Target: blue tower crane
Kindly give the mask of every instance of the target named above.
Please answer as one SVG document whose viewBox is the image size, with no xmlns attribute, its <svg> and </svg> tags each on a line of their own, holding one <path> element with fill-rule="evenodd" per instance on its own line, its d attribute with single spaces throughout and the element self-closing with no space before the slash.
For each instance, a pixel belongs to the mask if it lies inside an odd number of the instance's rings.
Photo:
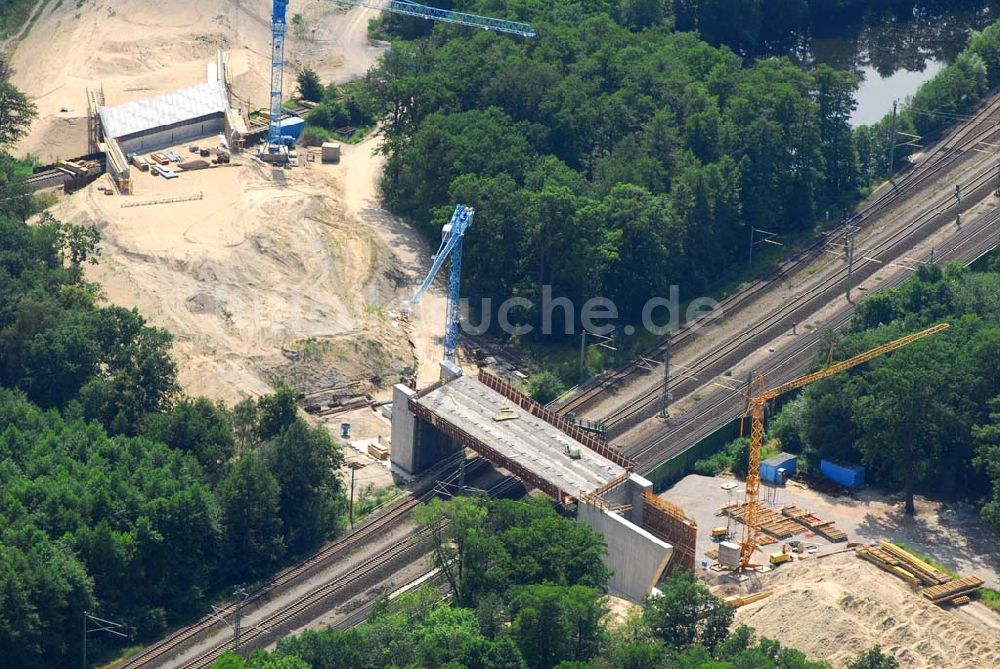
<svg viewBox="0 0 1000 669">
<path fill-rule="evenodd" d="M 474 27 L 527 37 L 534 37 L 537 33 L 530 24 L 429 7 L 419 3 L 400 0 L 332 0 L 340 5 L 359 6 L 437 21 Z M 269 124 L 266 145 L 261 149 L 272 155 L 282 152 L 281 129 L 284 65 L 284 46 L 287 29 L 286 17 L 288 0 L 273 0 L 272 11 L 272 63 Z"/>
<path fill-rule="evenodd" d="M 457 345 L 457 335 L 459 319 L 459 303 L 462 253 L 464 233 L 472 224 L 475 210 L 459 203 L 456 208 L 450 222 L 443 227 L 441 244 L 434 256 L 432 265 L 425 279 L 411 300 L 416 305 L 450 255 L 451 261 L 446 314 L 446 323 L 444 345 L 444 359 L 454 364 Z"/>
</svg>

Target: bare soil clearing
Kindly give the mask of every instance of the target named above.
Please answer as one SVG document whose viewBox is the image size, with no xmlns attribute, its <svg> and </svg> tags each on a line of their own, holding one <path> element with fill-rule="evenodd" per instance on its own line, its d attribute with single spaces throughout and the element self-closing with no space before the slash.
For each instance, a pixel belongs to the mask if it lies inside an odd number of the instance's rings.
<svg viewBox="0 0 1000 669">
<path fill-rule="evenodd" d="M 103 285 L 108 301 L 139 309 L 149 321 L 172 332 L 184 391 L 230 401 L 265 392 L 281 379 L 305 394 L 354 382 L 356 391 L 386 397 L 391 384 L 416 370 L 423 384 L 435 378 L 444 313 L 443 293 L 437 286 L 413 315 L 407 312 L 414 284 L 428 268 L 432 249 L 410 228 L 380 209 L 377 184 L 383 161 L 373 154 L 375 140 L 345 148 L 339 165 L 304 162 L 293 169 L 272 169 L 249 156 L 236 156 L 236 165 L 186 173 L 171 182 L 137 171 L 133 198 L 103 196 L 94 186 L 59 201 L 52 213 L 69 222 L 96 225 L 103 233 L 103 257 L 89 276 Z M 265 105 L 269 86 L 270 3 L 266 0 L 157 2 L 149 0 L 55 4 L 42 10 L 28 37 L 19 44 L 13 58 L 14 82 L 35 99 L 41 116 L 18 150 L 47 160 L 86 152 L 86 89 L 103 86 L 108 104 L 117 104 L 202 83 L 218 49 L 231 50 L 235 96 L 253 109 Z M 334 3 L 310 0 L 291 9 L 303 15 L 308 31 L 288 38 L 286 92 L 294 88 L 294 70 L 304 62 L 316 68 L 324 79 L 341 82 L 362 76 L 384 49 L 367 43 L 366 30 L 373 10 L 342 11 Z M 197 200 L 124 208 L 122 202 L 201 195 Z"/>
</svg>

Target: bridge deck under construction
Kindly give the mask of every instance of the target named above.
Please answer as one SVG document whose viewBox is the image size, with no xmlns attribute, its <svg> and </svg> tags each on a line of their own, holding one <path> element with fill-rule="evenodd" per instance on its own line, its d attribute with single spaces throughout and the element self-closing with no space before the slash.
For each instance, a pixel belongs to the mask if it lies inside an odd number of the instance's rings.
<svg viewBox="0 0 1000 669">
<path fill-rule="evenodd" d="M 481 381 L 465 376 L 461 376 L 410 402 L 423 420 L 428 420 L 457 440 L 550 494 L 576 498 L 624 475 L 627 469 L 589 448 L 552 424 L 534 415 Z M 505 415 L 517 415 L 515 419 L 500 420 L 493 419 Z M 570 452 L 579 453 L 579 458 L 570 457 Z"/>
</svg>

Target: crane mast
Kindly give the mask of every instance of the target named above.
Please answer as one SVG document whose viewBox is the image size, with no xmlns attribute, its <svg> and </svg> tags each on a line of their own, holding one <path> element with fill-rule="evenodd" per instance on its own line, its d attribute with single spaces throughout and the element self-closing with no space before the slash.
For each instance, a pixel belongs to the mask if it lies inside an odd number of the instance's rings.
<svg viewBox="0 0 1000 669">
<path fill-rule="evenodd" d="M 432 266 L 423 282 L 411 300 L 411 304 L 417 304 L 432 282 L 446 260 L 450 257 L 451 263 L 447 301 L 444 346 L 444 359 L 452 363 L 456 362 L 457 335 L 459 320 L 459 309 L 461 268 L 464 233 L 471 226 L 475 211 L 470 207 L 458 203 L 449 223 L 442 228 L 442 240 L 438 250 L 434 256 Z"/>
<path fill-rule="evenodd" d="M 949 323 L 941 323 L 874 348 L 821 370 L 798 378 L 770 389 L 766 389 L 763 374 L 759 374 L 753 379 L 744 418 L 750 416 L 751 422 L 748 468 L 746 482 L 743 537 L 740 546 L 740 571 L 751 567 L 752 555 L 756 548 L 758 525 L 760 474 L 759 469 L 764 437 L 764 411 L 767 403 L 784 394 L 864 363 L 872 359 L 949 328 Z"/>
<path fill-rule="evenodd" d="M 332 0 L 341 6 L 358 6 L 431 20 L 473 27 L 526 37 L 534 37 L 537 33 L 530 24 L 429 7 L 420 3 L 395 0 Z M 288 0 L 272 0 L 272 63 L 269 120 L 267 139 L 261 151 L 273 155 L 283 152 L 280 123 L 282 114 L 285 40 L 287 29 L 287 12 Z"/>
<path fill-rule="evenodd" d="M 266 148 L 268 152 L 273 153 L 279 151 L 281 144 L 281 128 L 280 124 L 282 109 L 282 103 L 284 68 L 284 46 L 287 29 L 286 19 L 288 0 L 274 0 L 272 8 L 272 53 L 271 86 L 269 106 L 269 123 Z"/>
</svg>

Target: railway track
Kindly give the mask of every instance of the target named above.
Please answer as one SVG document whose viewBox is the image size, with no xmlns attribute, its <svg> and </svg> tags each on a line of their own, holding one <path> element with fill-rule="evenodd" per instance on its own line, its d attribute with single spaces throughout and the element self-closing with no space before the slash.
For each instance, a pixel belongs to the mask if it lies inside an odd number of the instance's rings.
<svg viewBox="0 0 1000 669">
<path fill-rule="evenodd" d="M 846 225 L 863 227 L 895 203 L 902 201 L 953 167 L 963 155 L 975 150 L 998 131 L 997 118 L 1000 114 L 1000 94 L 985 105 L 965 124 L 943 140 L 916 166 L 872 199 L 842 225 L 819 237 L 768 276 L 754 282 L 742 290 L 727 297 L 718 304 L 723 313 L 733 313 L 760 295 L 785 281 L 822 255 L 829 239 L 842 235 Z M 575 394 L 556 403 L 553 407 L 561 414 L 583 412 L 607 392 L 635 376 L 650 372 L 650 361 L 659 361 L 668 346 L 665 341 L 647 350 L 635 359 L 585 385 Z M 670 336 L 670 345 L 675 353 L 694 340 L 702 322 L 696 321 L 682 326 Z M 614 424 L 630 414 L 631 403 L 604 418 L 611 435 L 615 434 Z M 658 396 L 663 386 L 659 383 L 653 394 Z"/>
<path fill-rule="evenodd" d="M 354 549 L 405 520 L 414 508 L 437 494 L 435 487 L 419 495 L 403 497 L 392 502 L 380 512 L 367 518 L 356 526 L 354 530 L 328 545 L 308 558 L 280 572 L 266 583 L 249 592 L 242 605 L 244 610 L 248 610 L 269 600 L 280 590 L 302 579 L 306 579 L 321 569 L 344 557 Z M 206 634 L 223 629 L 226 625 L 219 619 L 235 613 L 236 603 L 231 602 L 216 610 L 216 615 L 206 616 L 190 626 L 182 629 L 125 660 L 117 669 L 136 669 L 157 665 L 171 655 L 195 643 Z M 483 465 L 483 460 L 479 458 L 466 465 L 466 473 Z M 460 473 L 456 470 L 447 475 L 444 480 L 453 483 L 458 480 Z M 454 468 L 458 457 L 447 463 L 446 468 Z"/>
<path fill-rule="evenodd" d="M 323 604 L 328 598 L 348 592 L 375 572 L 388 567 L 412 553 L 424 553 L 423 546 L 431 536 L 431 528 L 422 527 L 403 540 L 389 546 L 364 563 L 355 566 L 339 577 L 317 587 L 285 607 L 269 615 L 252 627 L 245 629 L 241 635 L 241 647 L 248 648 L 260 647 L 266 643 L 265 639 L 294 626 L 296 619 L 307 615 L 310 610 Z M 232 647 L 232 640 L 228 639 L 201 653 L 196 657 L 181 665 L 179 669 L 208 669 L 220 655 Z M 508 476 L 486 491 L 492 497 L 504 494 L 518 484 L 519 480 L 513 476 Z"/>
<path fill-rule="evenodd" d="M 720 390 L 714 392 L 694 409 L 675 418 L 668 426 L 644 439 L 625 451 L 626 455 L 635 461 L 640 472 L 646 473 L 661 463 L 681 453 L 740 414 L 744 401 L 742 389 Z M 935 255 L 934 263 L 941 264 L 953 261 L 971 263 L 998 245 L 1000 224 L 1000 210 L 993 210 L 966 224 L 963 229 L 941 253 Z M 786 352 L 765 364 L 761 370 L 771 383 L 781 383 L 804 373 L 815 359 L 821 331 L 817 329 L 801 336 Z M 854 314 L 853 307 L 846 306 L 829 320 L 823 327 L 838 330 L 848 326 Z M 896 286 L 910 277 L 904 273 L 898 273 L 885 282 L 881 290 Z"/>
<path fill-rule="evenodd" d="M 704 384 L 706 379 L 720 376 L 742 359 L 791 328 L 794 323 L 806 322 L 810 315 L 842 293 L 846 287 L 847 267 L 842 267 L 736 336 L 718 345 L 688 367 L 685 377 L 673 380 L 667 389 L 676 394 L 688 394 Z M 853 279 L 856 286 L 881 269 L 885 263 L 904 255 L 929 236 L 954 220 L 946 196 L 937 200 L 921 214 L 880 241 L 855 262 Z M 605 420 L 610 435 L 618 436 L 656 413 L 663 384 L 659 384 L 611 413 Z M 971 200 L 977 201 L 987 196 L 995 186 L 996 167 L 981 172 L 968 183 L 963 185 L 963 191 L 968 192 Z"/>
</svg>

